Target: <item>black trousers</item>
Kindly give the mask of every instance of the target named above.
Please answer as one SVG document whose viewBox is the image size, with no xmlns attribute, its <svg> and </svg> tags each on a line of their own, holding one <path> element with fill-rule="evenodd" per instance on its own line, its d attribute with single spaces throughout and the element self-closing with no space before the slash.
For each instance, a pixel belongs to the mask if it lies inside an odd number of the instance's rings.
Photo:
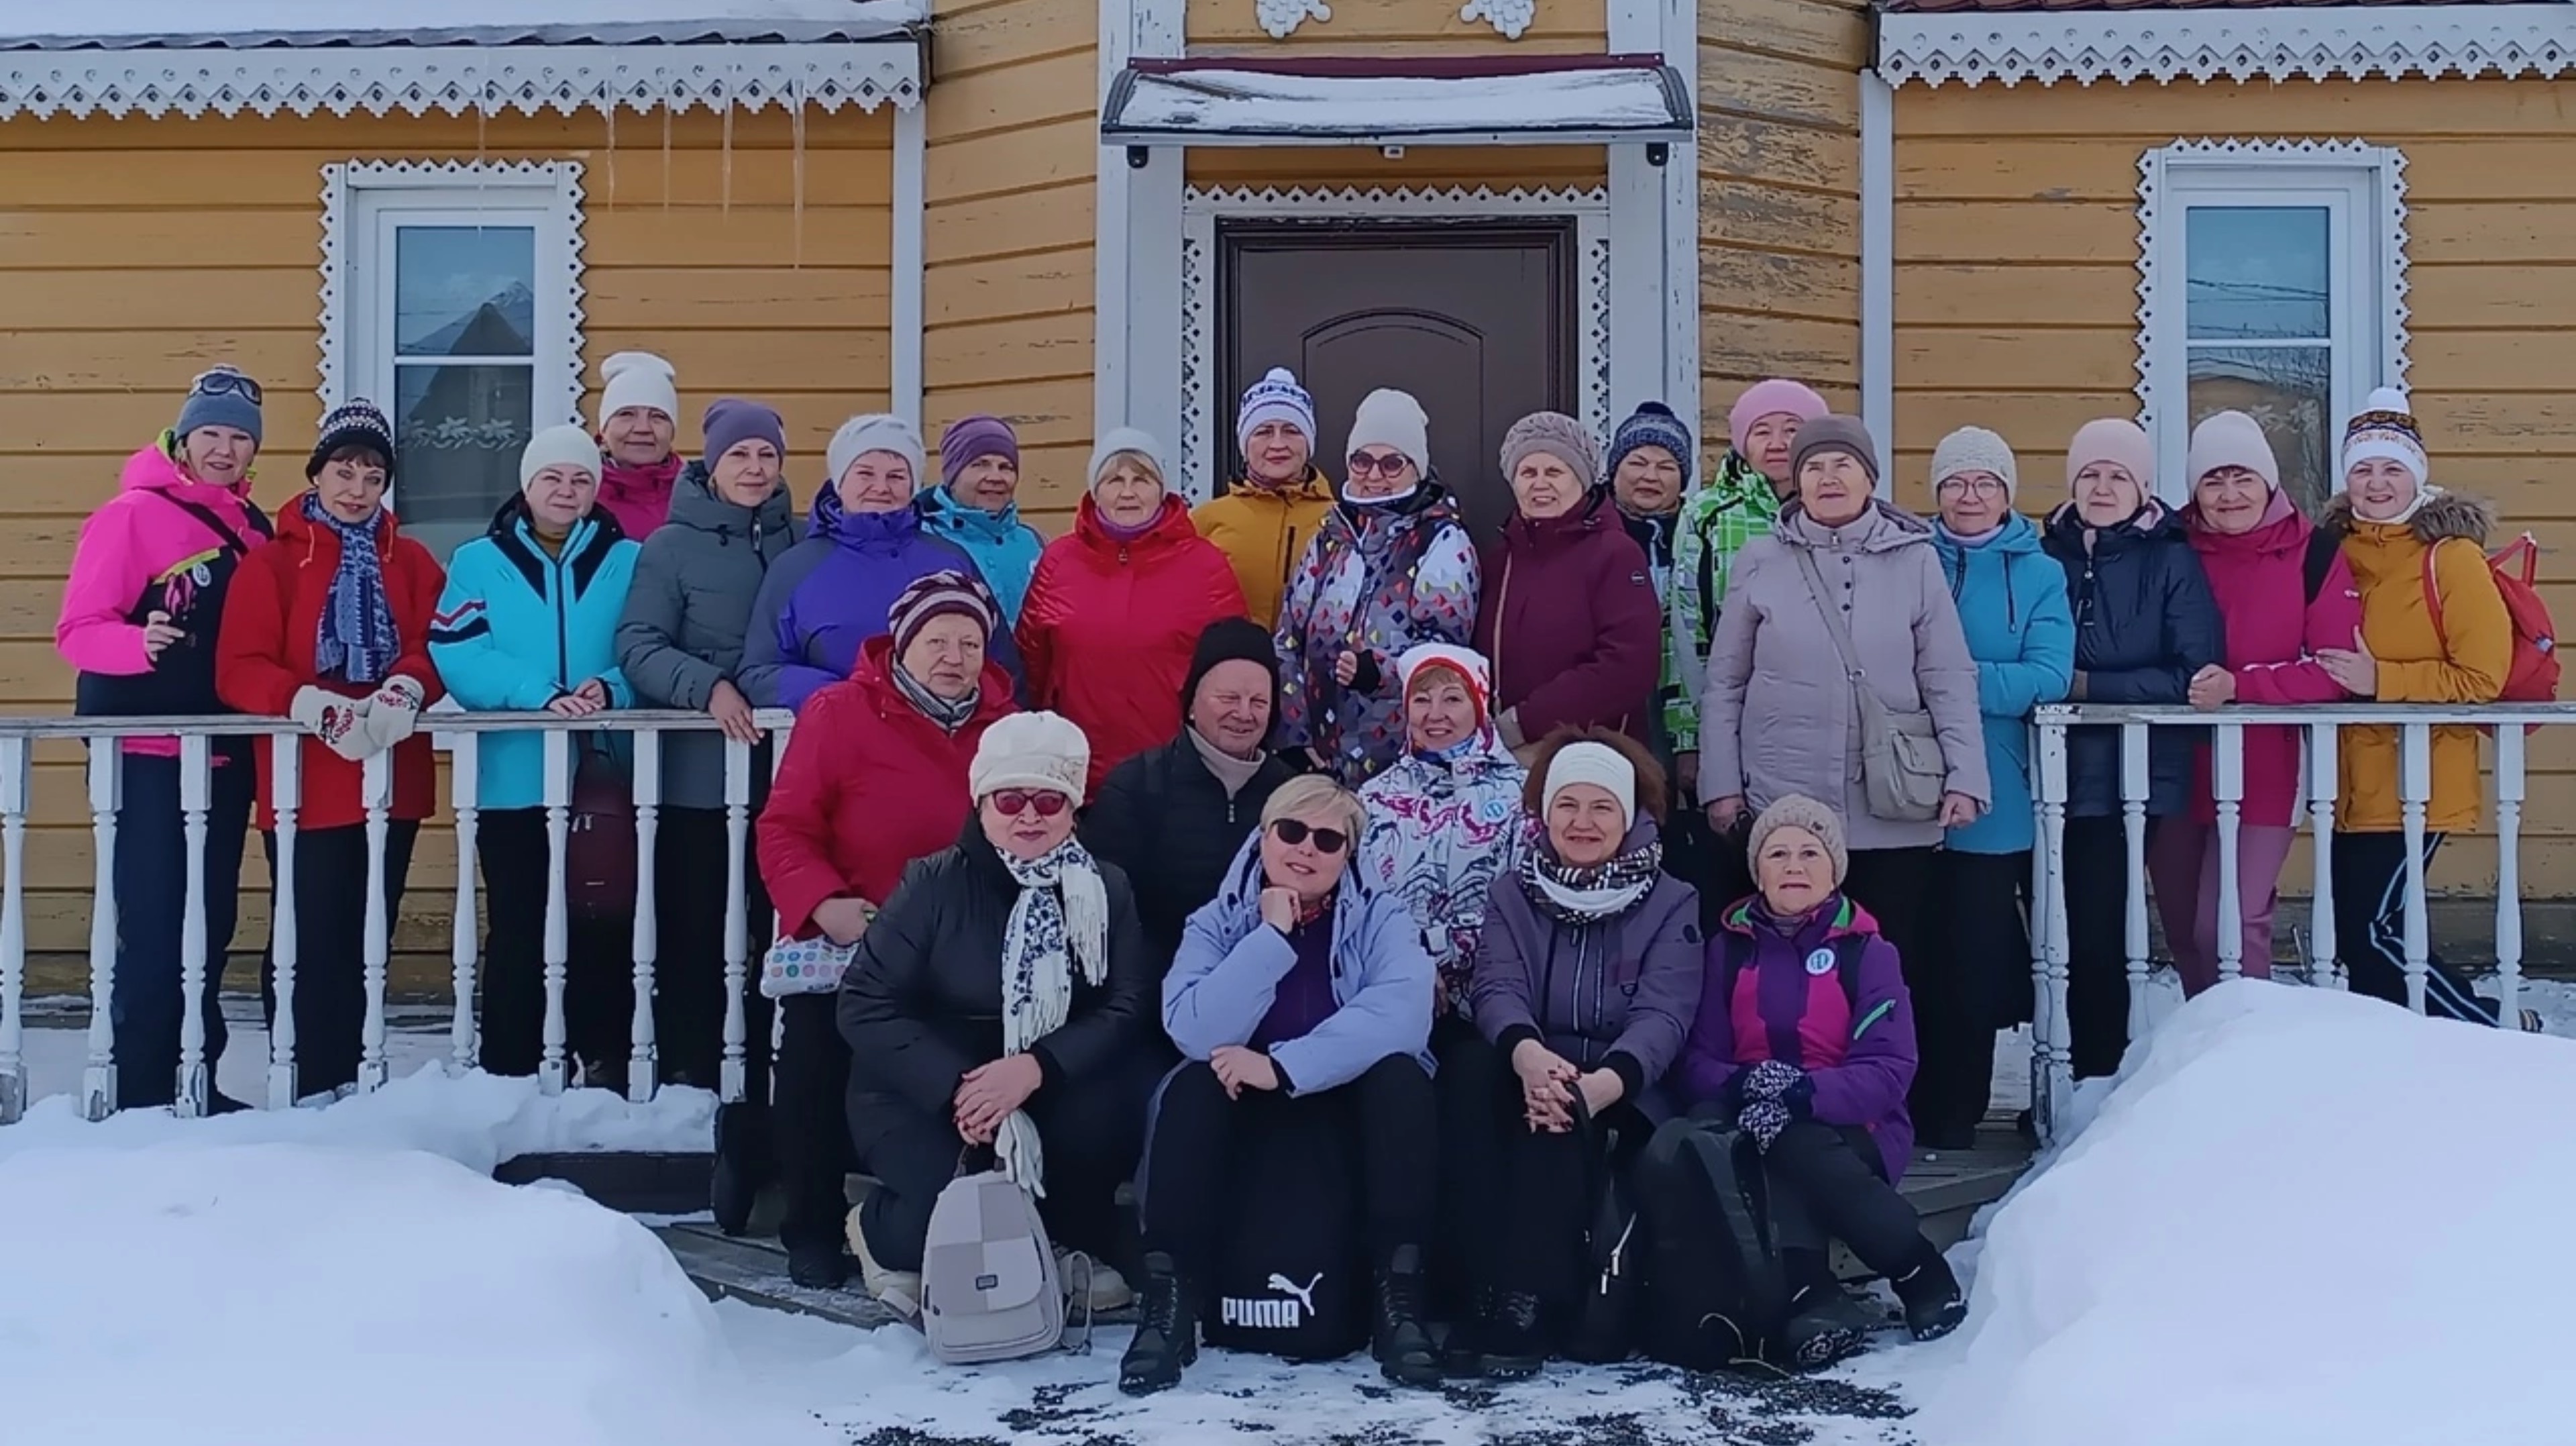
<svg viewBox="0 0 2576 1446">
<path fill-rule="evenodd" d="M 1133 1178 L 1143 1148 L 1147 1107 L 1156 1079 L 1149 1062 L 1136 1059 L 1089 1078 L 1060 1081 L 1043 1086 L 1022 1106 L 1040 1135 L 1044 1174 L 1039 1210 L 1053 1244 L 1087 1253 L 1124 1273 L 1136 1270 L 1134 1241 L 1115 1199 L 1119 1188 Z M 926 1115 L 881 1095 L 870 1095 L 868 1109 L 885 1111 L 884 1117 L 852 1123 L 870 1142 L 863 1165 L 880 1182 L 860 1208 L 860 1221 L 871 1255 L 889 1270 L 919 1270 L 933 1206 L 968 1150 L 947 1111 Z"/>
<path fill-rule="evenodd" d="M 1729 1119 L 1703 1114 L 1664 1125 L 1637 1164 L 1634 1176 L 1640 1204 L 1660 1239 L 1677 1232 L 1712 1233 L 1722 1230 L 1722 1203 L 1713 1192 L 1735 1186 L 1759 1204 L 1772 1247 L 1786 1263 L 1818 1271 L 1833 1239 L 1840 1239 L 1875 1273 L 1893 1276 L 1913 1267 L 1929 1247 L 1915 1210 L 1887 1179 L 1882 1154 L 1865 1130 L 1800 1119 L 1781 1131 L 1768 1152 L 1758 1150 L 1752 1138 L 1735 1132 Z M 1736 1175 L 1733 1181 L 1712 1179 L 1690 1152 L 1675 1147 L 1681 1131 L 1716 1131 L 1726 1139 Z"/>
<path fill-rule="evenodd" d="M 125 754 L 113 870 L 117 916 L 117 958 L 111 1005 L 120 1108 L 167 1106 L 176 1099 L 184 1004 L 184 932 L 187 902 L 187 847 L 181 803 L 179 758 Z M 239 877 L 256 783 L 252 755 L 245 740 L 216 740 L 221 765 L 212 770 L 204 859 L 204 983 L 201 1011 L 205 1032 L 205 1060 L 211 1079 L 228 1040 L 218 997 L 237 921 Z"/>
<path fill-rule="evenodd" d="M 1265 1122 L 1293 1111 L 1331 1111 L 1340 1132 L 1357 1143 L 1364 1238 L 1373 1263 L 1382 1267 L 1401 1245 L 1424 1246 L 1434 1226 L 1439 1165 L 1434 1146 L 1438 1108 L 1431 1080 L 1411 1057 L 1390 1055 L 1344 1086 L 1298 1097 L 1246 1089 L 1240 1099 L 1229 1099 L 1209 1064 L 1193 1061 L 1174 1070 L 1163 1086 L 1145 1160 L 1144 1248 L 1169 1254 L 1182 1274 L 1206 1281 L 1217 1262 L 1230 1209 L 1230 1163 L 1238 1150 L 1259 1148 Z"/>
<path fill-rule="evenodd" d="M 1923 947 L 1932 891 L 1936 884 L 1939 849 L 1924 847 L 1851 851 L 1844 891 L 1877 919 L 1880 935 L 1898 951 L 1901 960 L 1911 957 Z"/>
<path fill-rule="evenodd" d="M 2073 1074 L 2078 1080 L 2116 1074 L 2126 1050 L 2130 1028 L 2127 971 L 2128 858 L 2124 820 L 2117 815 L 2066 819 L 2063 836 L 2063 885 L 2067 911 L 2069 980 L 2067 1001 Z"/>
<path fill-rule="evenodd" d="M 2030 874 L 2031 854 L 1978 854 L 1946 849 L 1935 855 L 1934 884 L 1921 948 L 1899 957 L 1915 1010 L 1919 1063 L 1908 1106 L 1916 1125 L 1930 1135 L 1972 1130 L 1986 1116 L 1992 1093 L 1996 1032 L 2012 1023 L 2015 979 L 2027 979 L 2032 961 L 2023 903 Z"/>
<path fill-rule="evenodd" d="M 1706 858 L 1708 867 L 1706 877 L 1693 881 L 1702 891 L 1702 920 L 1705 932 L 1716 929 L 1723 910 L 1755 892 L 1754 878 L 1748 854 L 1752 816 L 1749 811 L 1739 816 L 1736 826 L 1722 834 L 1709 827 L 1704 808 L 1699 815 L 1700 827 L 1708 840 Z"/>
<path fill-rule="evenodd" d="M 793 996 L 776 1002 L 782 1023 L 780 1047 L 771 1062 L 773 1093 L 768 1108 L 769 1134 L 787 1204 L 779 1227 L 782 1243 L 791 1248 L 823 1245 L 844 1240 L 847 1205 L 846 1176 L 860 1163 L 852 1147 L 847 1101 L 852 1055 L 837 1026 L 837 992 Z M 760 1031 L 765 1054 L 768 1030 Z M 927 1201 L 921 1218 L 926 1231 Z"/>
<path fill-rule="evenodd" d="M 504 1075 L 536 1074 L 543 1057 L 545 917 L 550 887 L 550 853 L 542 807 L 484 812 L 481 816 L 476 848 L 485 890 L 486 924 L 481 993 L 481 1064 L 489 1073 Z M 564 1005 L 568 1062 L 577 1062 L 585 1085 L 624 1088 L 632 1039 L 633 963 L 632 917 L 585 919 L 568 919 L 568 950 Z"/>
<path fill-rule="evenodd" d="M 361 1059 L 365 1013 L 364 960 L 368 854 L 365 825 L 296 831 L 295 954 L 292 995 L 297 1093 L 304 1097 L 354 1084 Z M 383 893 L 388 930 L 397 916 L 419 829 L 418 821 L 392 821 L 387 825 Z M 263 953 L 260 976 L 263 1016 L 274 1037 L 277 1015 L 274 921 L 269 946 Z M 273 878 L 278 860 L 275 831 L 262 831 L 263 851 Z M 271 884 L 272 920 L 281 910 L 275 885 Z"/>
<path fill-rule="evenodd" d="M 660 815 L 656 841 L 657 953 L 653 1007 L 661 1082 L 720 1088 L 726 994 L 727 827 L 723 809 L 665 808 Z M 765 1100 L 770 1002 L 757 990 L 762 955 L 769 942 L 770 902 L 747 836 L 745 922 L 746 1059 L 755 1064 L 746 1099 Z"/>
<path fill-rule="evenodd" d="M 1520 1081 L 1501 1050 L 1474 1032 L 1442 1042 L 1437 1083 L 1440 1104 L 1442 1184 L 1441 1234 L 1462 1244 L 1468 1283 L 1534 1294 L 1552 1307 L 1568 1306 L 1582 1295 L 1585 1240 L 1603 1171 L 1622 1168 L 1642 1150 L 1652 1130 L 1644 1115 L 1626 1101 L 1614 1106 L 1588 1131 L 1541 1133 L 1527 1127 Z"/>
<path fill-rule="evenodd" d="M 2338 961 L 2345 967 L 2351 991 L 2402 1005 L 2406 1002 L 2404 923 L 2407 851 L 2403 832 L 2338 833 L 2333 840 L 2332 864 Z M 2475 993 L 2465 976 L 2428 950 L 2425 1011 L 2430 1015 L 2495 1026 L 2499 1021 L 2499 1004 Z M 2429 831 L 2424 837 L 2423 866 L 2427 872 L 2446 835 Z"/>
</svg>

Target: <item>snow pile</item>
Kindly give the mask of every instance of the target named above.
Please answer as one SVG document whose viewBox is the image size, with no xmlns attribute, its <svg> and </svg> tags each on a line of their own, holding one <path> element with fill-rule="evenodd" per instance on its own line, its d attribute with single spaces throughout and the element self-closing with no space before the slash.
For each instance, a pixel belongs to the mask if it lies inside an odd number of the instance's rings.
<svg viewBox="0 0 2576 1446">
<path fill-rule="evenodd" d="M 460 1442 L 544 1442 L 551 1446 L 705 1446 L 711 1442 L 837 1446 L 842 1438 L 743 1379 L 711 1308 L 644 1227 L 561 1191 L 507 1188 L 429 1154 L 213 1143 L 204 1137 L 143 1150 L 20 1150 L 0 1164 L 0 1364 L 7 1439 L 114 1446 L 346 1446 L 453 1446 Z"/>
<path fill-rule="evenodd" d="M 0 1131 L 0 1163 L 37 1148 L 128 1149 L 154 1146 L 291 1143 L 352 1148 L 427 1151 L 487 1175 L 503 1161 L 525 1154 L 618 1151 L 711 1151 L 716 1097 L 708 1091 L 671 1085 L 640 1106 L 608 1090 L 580 1089 L 546 1097 L 532 1078 L 496 1076 L 433 1062 L 371 1094 L 353 1095 L 322 1108 L 245 1111 L 203 1119 L 181 1121 L 164 1110 L 128 1110 L 96 1124 L 80 1119 L 75 1098 L 65 1095 L 40 1099 L 21 1122 Z"/>
<path fill-rule="evenodd" d="M 2562 1446 L 2570 1430 L 2548 1386 L 2564 1367 L 2563 1304 L 2576 1290 L 2576 1254 L 2550 1247 L 2576 1194 L 2576 1141 L 2565 1114 L 2576 1093 L 2576 1046 L 2428 1019 L 2341 992 L 2229 983 L 2190 1003 L 2139 1046 L 2088 1128 L 1993 1216 L 1978 1264 L 1973 1313 L 1916 1425 L 1925 1446 L 2304 1446 L 2414 1446 L 2433 1441 Z"/>
</svg>

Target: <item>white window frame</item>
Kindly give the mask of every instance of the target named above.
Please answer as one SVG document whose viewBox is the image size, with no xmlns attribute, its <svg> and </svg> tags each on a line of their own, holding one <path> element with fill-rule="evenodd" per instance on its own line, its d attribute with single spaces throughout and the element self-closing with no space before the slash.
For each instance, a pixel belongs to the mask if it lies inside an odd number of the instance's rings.
<svg viewBox="0 0 2576 1446">
<path fill-rule="evenodd" d="M 348 162 L 324 166 L 319 400 L 326 410 L 359 396 L 392 410 L 397 369 L 389 333 L 394 280 L 391 238 L 406 225 L 532 226 L 536 234 L 531 430 L 579 420 L 583 398 L 582 165 L 578 162 Z"/>
<path fill-rule="evenodd" d="M 2182 463 L 2189 441 L 2186 214 L 2194 206 L 2324 207 L 2330 212 L 2329 265 L 2333 297 L 2329 428 L 2338 428 L 2380 385 L 2402 385 L 2409 362 L 2404 157 L 2399 150 L 2355 140 L 2181 141 L 2145 152 L 2140 161 L 2139 352 L 2137 364 L 2140 417 L 2162 460 L 2157 493 L 2172 503 L 2187 500 Z"/>
</svg>

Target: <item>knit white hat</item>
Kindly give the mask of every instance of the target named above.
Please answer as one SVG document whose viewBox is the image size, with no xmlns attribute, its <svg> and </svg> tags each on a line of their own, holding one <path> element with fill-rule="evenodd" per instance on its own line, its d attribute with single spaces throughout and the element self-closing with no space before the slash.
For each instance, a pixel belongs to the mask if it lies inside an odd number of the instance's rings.
<svg viewBox="0 0 2576 1446">
<path fill-rule="evenodd" d="M 1267 421 L 1284 421 L 1295 427 L 1312 445 L 1317 429 L 1311 395 L 1301 386 L 1293 372 L 1286 368 L 1273 368 L 1246 390 L 1240 402 L 1236 424 L 1238 446 L 1248 452 L 1250 434 Z"/>
<path fill-rule="evenodd" d="M 918 493 L 926 476 L 926 451 L 919 433 L 907 420 L 891 414 L 863 414 L 851 417 L 835 433 L 827 447 L 827 486 L 836 487 L 853 462 L 867 452 L 883 451 L 897 454 L 907 460 L 913 489 Z"/>
<path fill-rule="evenodd" d="M 532 485 L 541 471 L 554 466 L 572 466 L 596 478 L 602 470 L 601 454 L 590 433 L 577 424 L 566 423 L 536 432 L 524 447 L 520 461 L 520 478 L 523 491 Z"/>
<path fill-rule="evenodd" d="M 1584 741 L 1567 744 L 1557 752 L 1551 762 L 1545 779 L 1544 798 L 1549 805 L 1565 787 L 1577 784 L 1593 784 L 1609 792 L 1620 805 L 1624 821 L 1633 825 L 1636 815 L 1636 777 L 1633 765 L 1621 754 L 1603 743 Z"/>
<path fill-rule="evenodd" d="M 2187 456 L 2187 482 L 2193 489 L 2212 472 L 2230 468 L 2242 468 L 2259 476 L 2269 491 L 2280 489 L 2278 460 L 2267 436 L 2254 418 L 2242 411 L 2220 411 L 2203 419 L 2192 431 Z"/>
<path fill-rule="evenodd" d="M 2348 423 L 2341 454 L 2341 470 L 2347 473 L 2356 462 L 2369 459 L 2393 459 L 2411 470 L 2420 488 L 2430 484 L 2428 456 L 2407 393 L 2392 386 L 2374 389 L 2361 413 L 2356 414 Z"/>
<path fill-rule="evenodd" d="M 679 413 L 674 370 L 666 359 L 646 351 L 623 351 L 608 356 L 599 366 L 604 385 L 596 416 L 598 428 L 604 433 L 608 419 L 620 410 L 632 407 L 650 408 L 675 421 Z"/>
<path fill-rule="evenodd" d="M 1955 430 L 1940 441 L 1933 455 L 1931 477 L 1936 493 L 1941 482 L 1960 473 L 1979 471 L 1991 473 L 2003 482 L 2008 503 L 2017 496 L 2016 460 L 2008 444 L 1999 434 L 1984 428 L 1969 426 Z"/>
<path fill-rule="evenodd" d="M 1078 805 L 1084 800 L 1091 749 L 1080 727 L 1053 711 L 1012 713 L 994 722 L 983 735 L 970 768 L 970 793 L 977 802 L 1005 789 L 1016 788 L 1061 793 Z"/>
<path fill-rule="evenodd" d="M 1398 390 L 1382 388 L 1372 391 L 1358 405 L 1347 443 L 1347 451 L 1356 452 L 1364 446 L 1386 446 L 1412 461 L 1417 470 L 1427 475 L 1431 469 L 1428 451 L 1426 412 L 1411 394 Z"/>
<path fill-rule="evenodd" d="M 1491 688 L 1490 665 L 1483 655 L 1469 648 L 1435 642 L 1418 644 L 1403 653 L 1396 664 L 1401 694 L 1409 696 L 1417 678 L 1424 670 L 1434 667 L 1445 668 L 1457 674 L 1467 683 L 1480 727 L 1489 717 Z"/>
<path fill-rule="evenodd" d="M 1148 433 L 1134 427 L 1119 427 L 1108 430 L 1097 439 L 1087 475 L 1086 491 L 1097 486 L 1111 459 L 1121 453 L 1133 453 L 1147 460 L 1168 491 L 1170 486 L 1168 473 L 1158 442 Z"/>
</svg>

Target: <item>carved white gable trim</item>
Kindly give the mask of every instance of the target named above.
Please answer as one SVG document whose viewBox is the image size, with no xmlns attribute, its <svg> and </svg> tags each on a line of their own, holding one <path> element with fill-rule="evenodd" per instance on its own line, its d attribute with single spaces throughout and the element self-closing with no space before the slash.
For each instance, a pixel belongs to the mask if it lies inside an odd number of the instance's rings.
<svg viewBox="0 0 2576 1446">
<path fill-rule="evenodd" d="M 2168 457 L 2183 430 L 2185 376 L 2170 364 L 2185 321 L 2185 276 L 2164 276 L 2160 256 L 2180 254 L 2164 246 L 2165 228 L 2183 223 L 2166 209 L 2169 190 L 2187 193 L 2191 171 L 2246 172 L 2336 171 L 2367 174 L 2370 212 L 2354 229 L 2370 236 L 2376 263 L 2366 281 L 2375 293 L 2359 311 L 2375 323 L 2378 370 L 2355 380 L 2344 410 L 2350 411 L 2376 384 L 2401 384 L 2410 366 L 2409 243 L 2403 152 L 2359 140 L 2271 140 L 2207 139 L 2176 142 L 2146 151 L 2140 159 L 2137 397 L 2140 423 Z M 2159 413 L 2168 404 L 2175 416 Z"/>
<path fill-rule="evenodd" d="M 1598 436 L 1605 438 L 1612 423 L 1609 371 L 1610 265 L 1610 196 L 1605 187 L 1578 189 L 1317 189 L 1192 188 L 1184 195 L 1180 279 L 1183 406 L 1180 430 L 1181 476 L 1192 479 L 1219 477 L 1226 459 L 1205 457 L 1216 416 L 1216 229 L 1221 217 L 1371 219 L 1518 219 L 1572 216 L 1576 226 L 1581 421 Z"/>
<path fill-rule="evenodd" d="M 539 428 L 579 419 L 584 391 L 582 358 L 584 317 L 582 162 L 519 162 L 338 162 L 323 167 L 319 395 L 325 410 L 344 403 L 364 380 L 350 353 L 353 270 L 362 239 L 352 234 L 356 193 L 375 189 L 449 193 L 469 207 L 478 197 L 497 205 L 540 206 L 549 212 L 552 252 L 541 243 L 537 258 L 537 392 L 534 423 Z M 557 405 L 548 405 L 547 377 L 556 378 Z M 392 397 L 372 398 L 390 411 Z"/>
<path fill-rule="evenodd" d="M 2557 76 L 2576 65 L 2576 4 L 2455 5 L 2234 9 L 2202 7 L 2101 11 L 1891 13 L 1880 16 L 1878 73 L 1892 84 L 2000 83 L 2232 81 Z"/>
<path fill-rule="evenodd" d="M 1322 0 L 1256 0 L 1256 13 L 1263 30 L 1274 39 L 1286 39 L 1305 21 L 1310 18 L 1320 23 L 1330 22 L 1332 15 L 1331 7 Z"/>
<path fill-rule="evenodd" d="M 908 38 L 854 43 L 586 46 L 267 47 L 240 49 L 100 49 L 0 52 L 0 121 L 15 117 L 259 115 L 449 114 L 635 109 L 814 107 L 833 112 L 853 104 L 869 112 L 890 101 L 904 109 L 919 104 L 924 80 L 919 45 Z"/>
<path fill-rule="evenodd" d="M 1518 40 L 1535 21 L 1536 0 L 1469 0 L 1460 13 L 1461 20 L 1470 23 L 1483 20 L 1507 39 Z"/>
</svg>

